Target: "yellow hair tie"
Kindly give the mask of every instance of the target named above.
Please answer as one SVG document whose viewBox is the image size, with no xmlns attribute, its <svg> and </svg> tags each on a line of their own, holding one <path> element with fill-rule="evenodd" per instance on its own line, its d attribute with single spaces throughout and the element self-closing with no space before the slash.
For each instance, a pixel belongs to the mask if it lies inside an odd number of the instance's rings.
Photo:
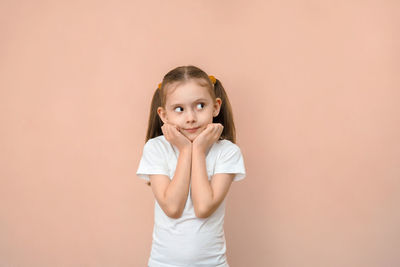
<svg viewBox="0 0 400 267">
<path fill-rule="evenodd" d="M 216 78 L 214 76 L 210 75 L 209 77 L 210 81 L 214 84 L 216 83 Z M 159 83 L 158 85 L 158 89 L 161 89 L 162 83 Z"/>
<path fill-rule="evenodd" d="M 214 76 L 210 75 L 209 77 L 212 83 L 215 84 L 216 82 L 216 78 Z"/>
</svg>

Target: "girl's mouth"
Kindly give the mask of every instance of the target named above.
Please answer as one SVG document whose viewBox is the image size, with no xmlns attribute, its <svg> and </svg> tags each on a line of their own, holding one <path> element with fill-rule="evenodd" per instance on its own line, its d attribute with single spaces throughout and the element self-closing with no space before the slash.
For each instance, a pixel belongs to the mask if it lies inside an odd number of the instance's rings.
<svg viewBox="0 0 400 267">
<path fill-rule="evenodd" d="M 198 128 L 185 129 L 187 132 L 192 133 L 196 132 L 200 127 L 196 127 Z"/>
</svg>

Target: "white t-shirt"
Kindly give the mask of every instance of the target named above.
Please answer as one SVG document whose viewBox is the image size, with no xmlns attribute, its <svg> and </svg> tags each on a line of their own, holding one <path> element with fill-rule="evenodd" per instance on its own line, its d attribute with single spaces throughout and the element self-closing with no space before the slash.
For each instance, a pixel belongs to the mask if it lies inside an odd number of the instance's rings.
<svg viewBox="0 0 400 267">
<path fill-rule="evenodd" d="M 207 218 L 200 218 L 196 217 L 191 197 L 191 191 L 189 188 L 188 198 L 182 216 L 176 219 L 167 216 L 155 200 L 155 206 L 153 236 L 151 254 L 147 266 L 155 267 L 229 267 L 226 256 L 226 244 L 223 226 L 225 210 L 225 198 L 212 215 Z M 178 159 L 179 153 L 178 148 L 167 141 L 163 135 L 148 140 L 144 146 L 141 160 L 136 174 L 140 178 L 150 181 L 149 174 L 163 174 L 172 179 L 174 175 Z M 219 140 L 211 146 L 206 156 L 206 165 L 209 181 L 215 173 L 235 173 L 234 181 L 242 180 L 246 176 L 244 163 L 240 148 L 235 144 L 228 140 Z"/>
</svg>

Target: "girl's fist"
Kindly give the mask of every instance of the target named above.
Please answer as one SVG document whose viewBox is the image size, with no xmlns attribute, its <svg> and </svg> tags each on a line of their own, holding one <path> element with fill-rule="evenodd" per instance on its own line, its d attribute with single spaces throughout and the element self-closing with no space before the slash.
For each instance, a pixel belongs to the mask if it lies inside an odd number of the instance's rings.
<svg viewBox="0 0 400 267">
<path fill-rule="evenodd" d="M 190 140 L 186 137 L 178 130 L 177 126 L 167 123 L 165 123 L 161 128 L 165 138 L 172 144 L 176 146 L 179 150 L 180 151 L 185 148 L 187 147 L 191 147 L 192 144 Z"/>
<path fill-rule="evenodd" d="M 210 123 L 212 124 L 208 124 L 205 130 L 197 136 L 193 142 L 193 148 L 194 148 L 203 152 L 206 153 L 209 149 L 220 137 L 222 133 L 224 126 L 220 123 Z"/>
</svg>

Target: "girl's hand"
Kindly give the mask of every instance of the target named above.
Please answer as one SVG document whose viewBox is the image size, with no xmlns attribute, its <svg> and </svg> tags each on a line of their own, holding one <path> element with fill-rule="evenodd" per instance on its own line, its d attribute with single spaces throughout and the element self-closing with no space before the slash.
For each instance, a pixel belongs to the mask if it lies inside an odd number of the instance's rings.
<svg viewBox="0 0 400 267">
<path fill-rule="evenodd" d="M 209 149 L 220 137 L 224 127 L 221 123 L 210 123 L 212 124 L 208 124 L 205 130 L 197 136 L 193 142 L 193 149 L 199 150 L 205 153 L 209 150 Z"/>
<path fill-rule="evenodd" d="M 174 145 L 181 151 L 186 148 L 191 148 L 192 144 L 191 141 L 178 130 L 177 126 L 168 123 L 164 123 L 161 129 L 165 137 L 170 143 Z"/>
</svg>

